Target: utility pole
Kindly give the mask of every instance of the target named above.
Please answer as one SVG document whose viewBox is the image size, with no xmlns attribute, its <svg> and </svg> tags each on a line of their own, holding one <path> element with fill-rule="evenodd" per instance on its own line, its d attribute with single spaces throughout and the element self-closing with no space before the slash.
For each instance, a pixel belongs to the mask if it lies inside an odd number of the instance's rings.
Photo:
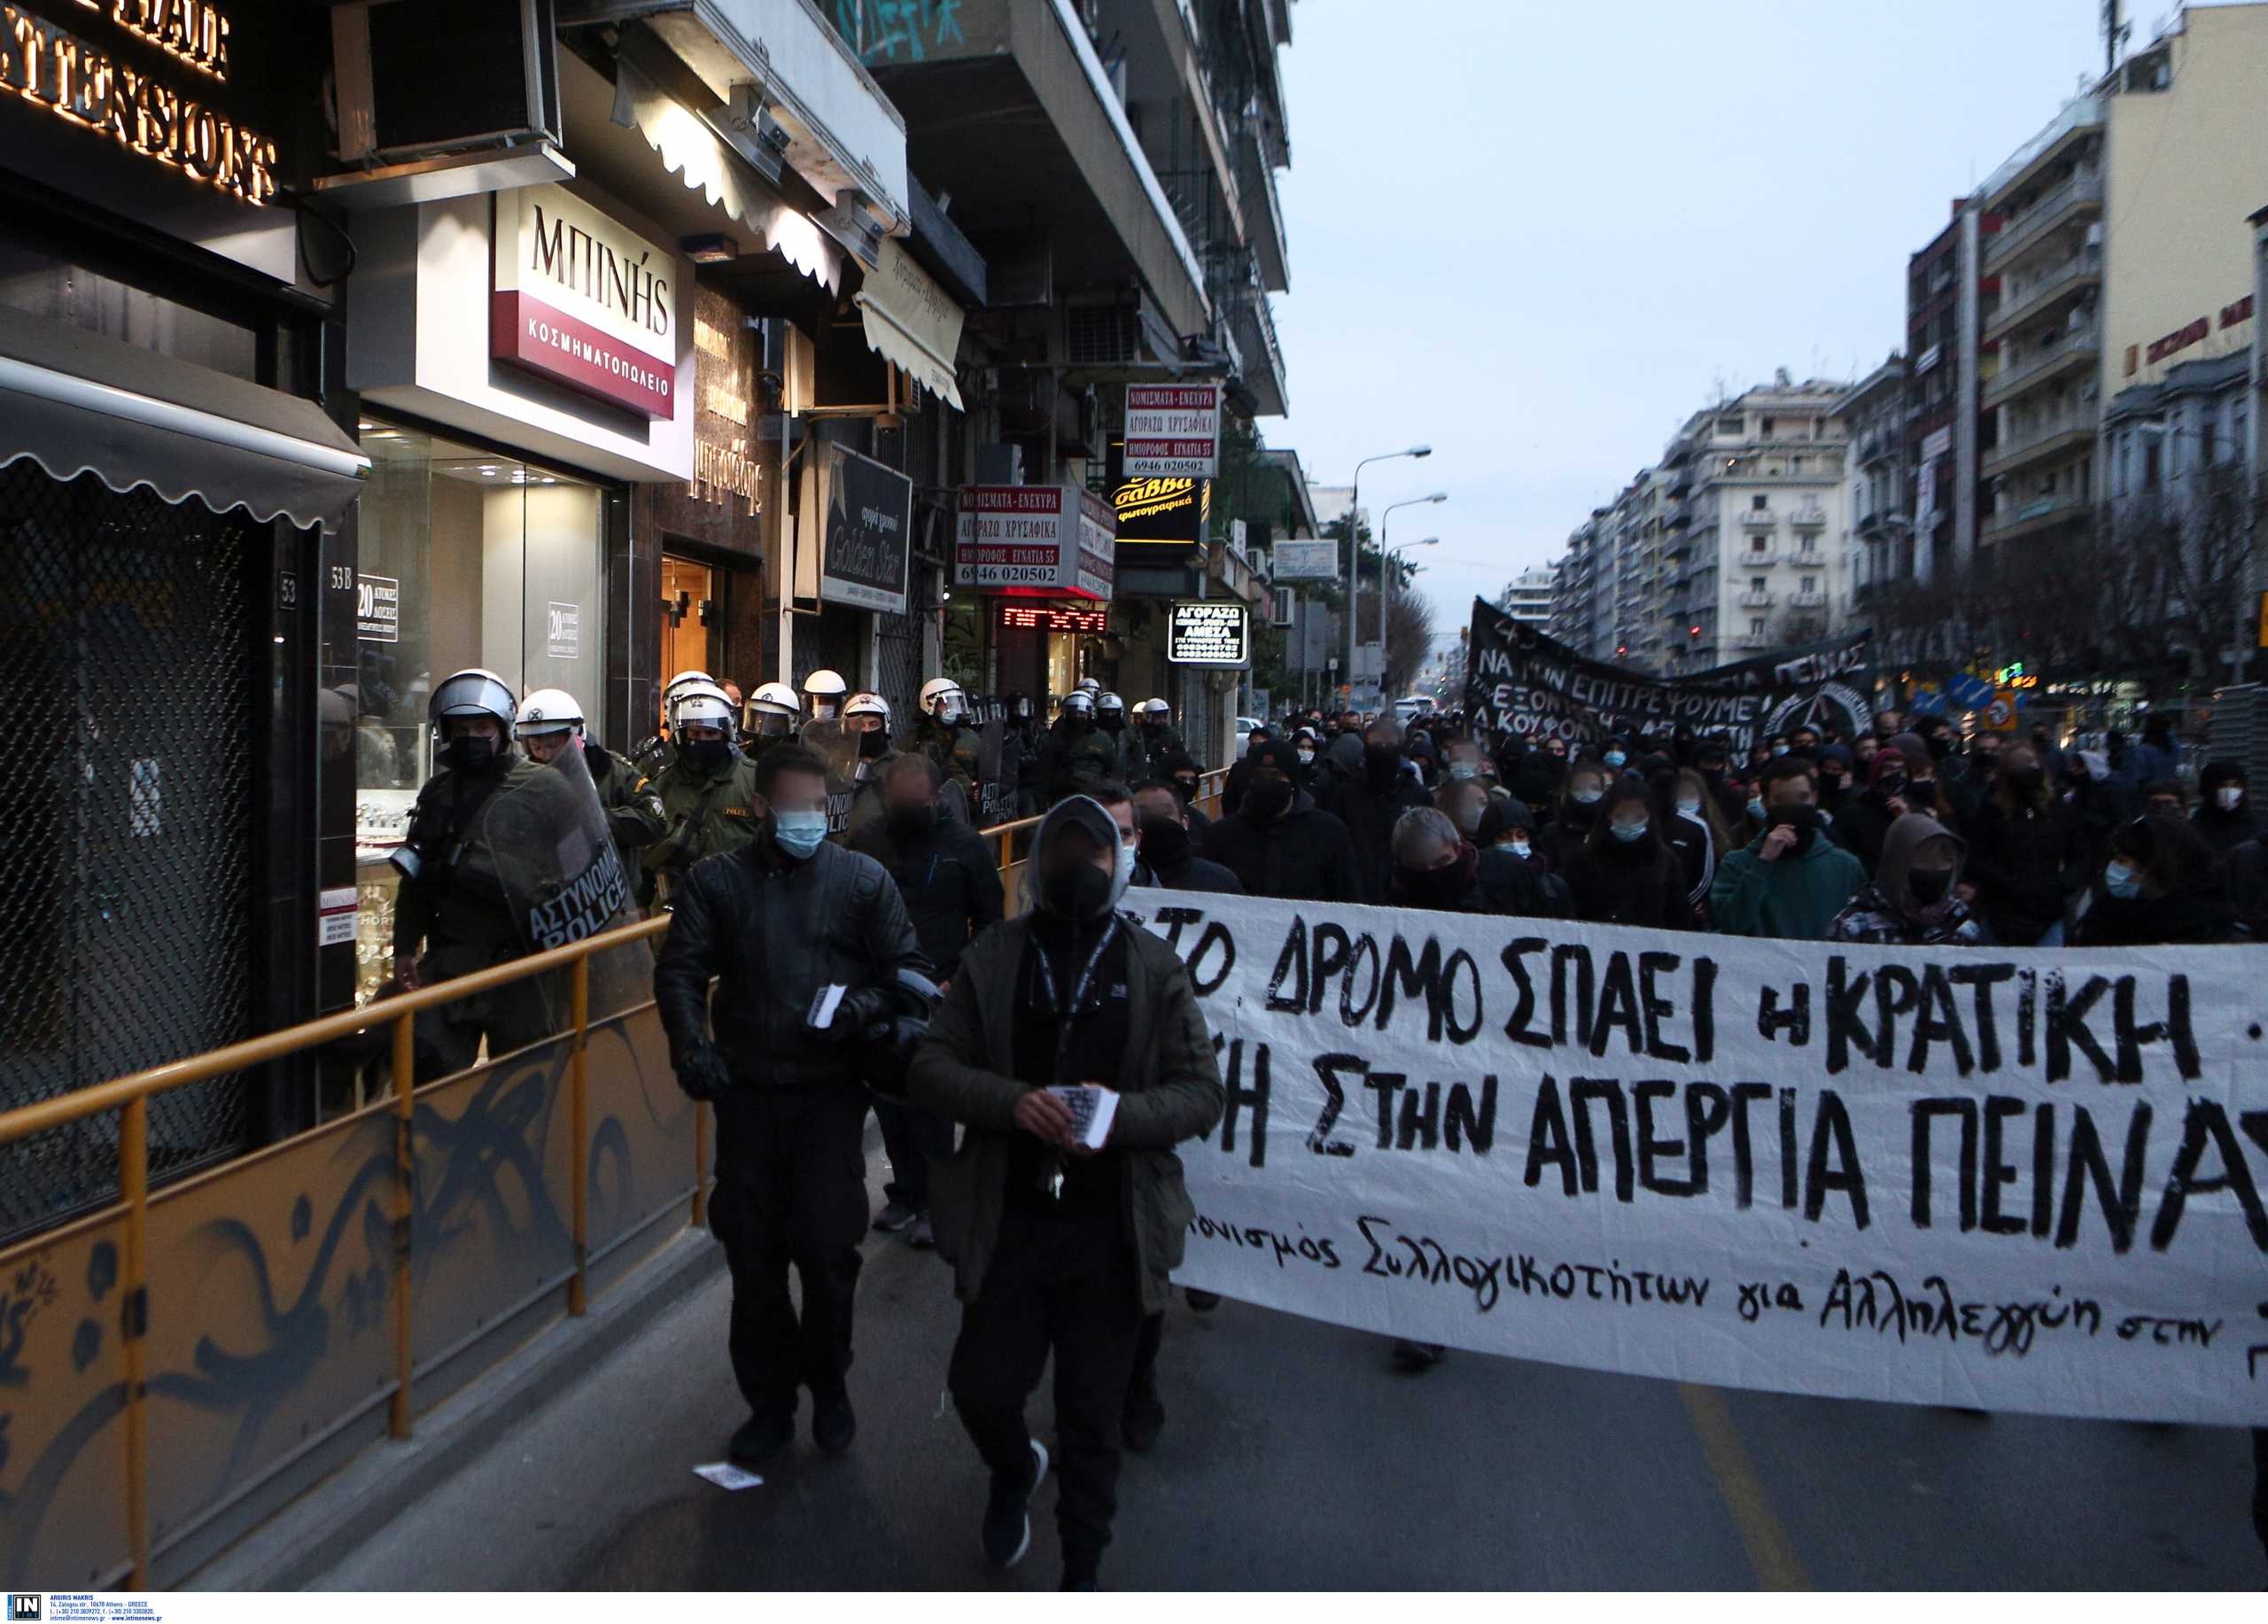
<svg viewBox="0 0 2268 1624">
<path fill-rule="evenodd" d="M 2129 34 L 2129 27 L 2122 19 L 2120 0 L 2104 0 L 2102 10 L 2102 25 L 2105 46 L 2105 77 L 2115 74 L 2118 66 L 2120 49 Z"/>
</svg>

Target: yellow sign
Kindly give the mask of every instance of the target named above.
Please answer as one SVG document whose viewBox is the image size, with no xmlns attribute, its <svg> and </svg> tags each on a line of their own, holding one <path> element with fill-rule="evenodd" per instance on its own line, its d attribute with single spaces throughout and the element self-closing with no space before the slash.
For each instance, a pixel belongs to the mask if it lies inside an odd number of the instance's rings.
<svg viewBox="0 0 2268 1624">
<path fill-rule="evenodd" d="M 2256 646 L 2263 649 L 2268 649 L 2268 590 L 2260 594 L 2258 615 L 2258 626 Z"/>
<path fill-rule="evenodd" d="M 277 192 L 276 143 L 111 56 L 100 48 L 12 4 L 0 5 L 0 86 L 74 124 L 110 137 L 128 149 L 251 204 L 266 204 Z M 190 68 L 216 81 L 227 80 L 230 24 L 215 8 L 192 0 L 71 0 L 77 7 L 109 15 L 128 30 L 164 50 Z"/>
</svg>

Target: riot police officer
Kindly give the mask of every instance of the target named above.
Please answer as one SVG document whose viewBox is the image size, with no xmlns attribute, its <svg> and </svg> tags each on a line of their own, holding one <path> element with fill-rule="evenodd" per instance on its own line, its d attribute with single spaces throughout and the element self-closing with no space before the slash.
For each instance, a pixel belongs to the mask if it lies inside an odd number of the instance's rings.
<svg viewBox="0 0 2268 1624">
<path fill-rule="evenodd" d="M 972 805 L 977 797 L 981 768 L 978 747 L 973 731 L 967 727 L 968 712 L 966 696 L 957 681 L 941 677 L 926 683 L 919 694 L 922 716 L 899 749 L 928 756 L 944 778 L 959 782 Z"/>
<path fill-rule="evenodd" d="M 852 695 L 843 707 L 843 726 L 856 740 L 857 758 L 852 771 L 851 800 L 842 825 L 846 835 L 884 814 L 883 787 L 887 768 L 901 753 L 891 746 L 889 706 L 882 696 L 869 691 Z"/>
<path fill-rule="evenodd" d="M 563 690 L 553 688 L 532 692 L 518 708 L 514 736 L 532 763 L 548 765 L 565 748 L 579 748 L 627 874 L 637 873 L 639 851 L 664 835 L 668 827 L 660 799 L 649 781 L 629 762 L 588 739 L 581 704 Z"/>
<path fill-rule="evenodd" d="M 1148 761 L 1139 735 L 1127 727 L 1126 705 L 1122 696 L 1113 692 L 1102 692 L 1095 700 L 1096 727 L 1109 738 L 1117 756 L 1109 775 L 1125 783 L 1148 776 Z"/>
<path fill-rule="evenodd" d="M 769 743 L 785 742 L 794 737 L 801 719 L 801 703 L 794 689 L 786 682 L 773 681 L 759 685 L 746 704 L 742 737 L 749 742 L 747 753 L 759 754 Z"/>
<path fill-rule="evenodd" d="M 804 695 L 810 721 L 837 721 L 847 691 L 847 684 L 838 672 L 831 669 L 823 668 L 813 672 L 804 680 Z"/>
<path fill-rule="evenodd" d="M 664 688 L 662 712 L 664 725 L 631 751 L 630 760 L 651 780 L 656 780 L 674 758 L 674 746 L 670 735 L 671 706 L 678 695 L 695 685 L 711 683 L 712 680 L 704 671 L 687 669 L 674 675 Z"/>
<path fill-rule="evenodd" d="M 393 980 L 408 991 L 523 956 L 526 949 L 508 867 L 515 859 L 539 856 L 500 853 L 483 815 L 496 796 L 542 772 L 512 748 L 517 706 L 509 686 L 493 672 L 471 667 L 451 674 L 433 690 L 428 707 L 441 763 L 419 792 L 403 844 L 391 858 L 402 877 L 393 919 Z M 553 1028 L 541 988 L 525 980 L 421 1014 L 416 1018 L 416 1068 L 420 1080 L 462 1070 L 476 1062 L 484 1036 L 493 1056 L 549 1037 Z"/>
<path fill-rule="evenodd" d="M 1165 761 L 1174 756 L 1186 753 L 1184 742 L 1172 723 L 1170 703 L 1161 696 L 1142 703 L 1136 710 L 1136 719 L 1151 774 L 1161 773 Z"/>
<path fill-rule="evenodd" d="M 754 765 L 734 748 L 734 711 L 730 701 L 715 684 L 699 684 L 680 691 L 674 702 L 670 721 L 676 745 L 676 759 L 655 783 L 668 825 L 664 836 L 641 851 L 641 864 L 665 905 L 672 889 L 695 861 L 711 855 L 741 850 L 754 837 L 761 814 Z"/>
<path fill-rule="evenodd" d="M 1064 696 L 1059 716 L 1048 739 L 1046 776 L 1050 804 L 1069 795 L 1083 793 L 1098 784 L 1118 776 L 1120 755 L 1117 741 L 1095 725 L 1096 704 L 1091 695 L 1082 688 Z"/>
</svg>

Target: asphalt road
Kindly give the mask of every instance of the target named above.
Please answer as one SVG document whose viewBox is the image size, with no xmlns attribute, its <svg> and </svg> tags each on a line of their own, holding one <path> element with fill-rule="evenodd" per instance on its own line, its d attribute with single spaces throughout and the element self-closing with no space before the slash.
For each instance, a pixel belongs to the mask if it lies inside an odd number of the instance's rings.
<svg viewBox="0 0 2268 1624">
<path fill-rule="evenodd" d="M 1696 1387 L 1465 1354 L 1417 1378 L 1391 1372 L 1381 1339 L 1229 1302 L 1208 1317 L 1174 1309 L 1161 1367 L 1169 1426 L 1153 1455 L 1128 1457 L 1105 1586 L 1120 1589 L 2261 1588 L 2268 1564 L 2249 1526 L 2251 1463 L 2246 1435 L 2231 1430 L 1997 1417 Z M 858 1364 L 850 1378 L 861 1435 L 846 1458 L 820 1458 L 804 1432 L 757 1488 L 727 1493 L 695 1476 L 743 1417 L 724 1356 L 728 1286 L 720 1277 L 667 1311 L 482 1459 L 380 1533 L 322 1581 L 326 1589 L 1052 1589 L 1058 1576 L 1051 1482 L 1037 1503 L 1032 1554 L 1005 1577 L 986 1568 L 976 1544 L 986 1480 L 942 1390 L 958 1317 L 944 1265 L 889 1238 L 871 1237 L 860 1289 Z M 1032 1412 L 1043 1437 L 1049 1410 L 1045 1384 Z"/>
</svg>

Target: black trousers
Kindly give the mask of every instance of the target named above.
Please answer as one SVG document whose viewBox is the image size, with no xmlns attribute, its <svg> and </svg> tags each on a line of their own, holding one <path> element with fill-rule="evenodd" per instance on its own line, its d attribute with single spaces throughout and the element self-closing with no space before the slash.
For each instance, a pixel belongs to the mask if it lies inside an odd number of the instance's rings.
<svg viewBox="0 0 2268 1624">
<path fill-rule="evenodd" d="M 925 1110 L 878 1095 L 874 1096 L 874 1107 L 891 1168 L 891 1179 L 884 1185 L 884 1199 L 925 1212 L 928 1207 L 931 1162 L 950 1159 L 953 1150 L 953 1131 L 951 1123 Z"/>
<path fill-rule="evenodd" d="M 1019 1479 L 1030 1468 L 1029 1435 L 1023 1411 L 1052 1352 L 1054 1357 L 1056 1426 L 1060 1446 L 1059 1532 L 1066 1568 L 1093 1565 L 1109 1542 L 1120 1466 L 1122 1414 L 1144 1320 L 1133 1256 L 1114 1213 L 1090 1219 L 1059 1218 L 1012 1208 L 1004 1215 L 1000 1239 L 977 1299 L 967 1304 L 948 1380 L 958 1410 L 983 1461 L 997 1478 Z"/>
<path fill-rule="evenodd" d="M 2256 1472 L 2252 1508 L 2254 1526 L 2262 1545 L 2264 1555 L 2268 1555 L 2268 1427 L 2252 1429 L 2251 1434 Z"/>
<path fill-rule="evenodd" d="M 734 1284 L 728 1348 L 736 1379 L 752 1410 L 792 1414 L 802 1386 L 819 1395 L 842 1392 L 851 1360 L 853 1299 L 867 1219 L 863 1133 L 868 1098 L 862 1085 L 845 1083 L 737 1090 L 718 1102 L 717 1185 L 710 1207 L 711 1227 L 725 1248 Z M 801 1281 L 802 1311 L 799 1317 L 788 1285 L 791 1264 Z"/>
</svg>

